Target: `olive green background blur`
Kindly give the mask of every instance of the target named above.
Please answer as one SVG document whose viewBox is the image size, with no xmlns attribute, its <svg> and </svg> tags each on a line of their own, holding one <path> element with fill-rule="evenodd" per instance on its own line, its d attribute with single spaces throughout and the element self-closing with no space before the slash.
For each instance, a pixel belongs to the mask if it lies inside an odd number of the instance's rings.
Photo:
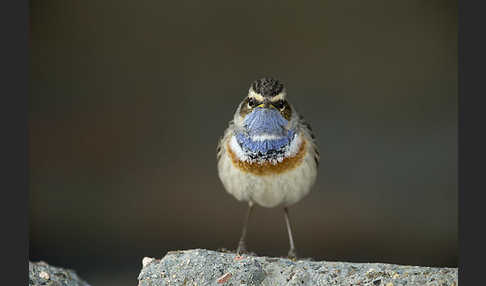
<svg viewBox="0 0 486 286">
<path fill-rule="evenodd" d="M 313 126 L 321 153 L 318 181 L 310 195 L 290 209 L 296 243 L 301 256 L 322 260 L 382 262 L 436 266 L 458 266 L 457 160 L 457 5 L 456 1 L 245 1 L 90 1 L 32 0 L 31 5 L 31 81 L 29 142 L 30 166 L 30 261 L 44 260 L 55 265 L 72 268 L 93 285 L 135 285 L 143 256 L 162 257 L 167 250 L 199 248 L 236 248 L 246 207 L 225 192 L 216 173 L 216 144 L 252 81 L 263 76 L 275 76 L 286 84 L 289 98 L 294 106 Z M 257 208 L 250 221 L 247 247 L 261 255 L 286 256 L 288 244 L 282 210 Z"/>
</svg>

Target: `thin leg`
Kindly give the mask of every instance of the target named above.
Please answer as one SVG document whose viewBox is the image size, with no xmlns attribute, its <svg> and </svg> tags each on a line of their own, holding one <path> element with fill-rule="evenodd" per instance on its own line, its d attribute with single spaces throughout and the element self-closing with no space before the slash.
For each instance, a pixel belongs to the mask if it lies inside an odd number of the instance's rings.
<svg viewBox="0 0 486 286">
<path fill-rule="evenodd" d="M 249 205 L 247 213 L 245 218 L 243 227 L 242 234 L 240 238 L 236 254 L 239 255 L 243 252 L 246 252 L 246 242 L 245 244 L 247 230 L 247 226 L 251 212 L 253 208 L 253 203 L 250 202 Z"/>
<path fill-rule="evenodd" d="M 297 258 L 297 254 L 293 238 L 288 211 L 288 208 L 286 207 L 285 206 L 284 211 L 286 224 L 289 238 L 290 245 L 290 249 L 288 253 L 288 257 L 291 258 Z"/>
</svg>

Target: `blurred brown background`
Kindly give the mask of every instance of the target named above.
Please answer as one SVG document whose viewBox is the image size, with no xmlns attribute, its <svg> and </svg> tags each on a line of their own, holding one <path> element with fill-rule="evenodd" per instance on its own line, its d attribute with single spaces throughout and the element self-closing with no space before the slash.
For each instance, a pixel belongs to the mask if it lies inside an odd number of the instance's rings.
<svg viewBox="0 0 486 286">
<path fill-rule="evenodd" d="M 215 147 L 239 101 L 246 95 L 250 82 L 262 76 L 273 75 L 284 81 L 293 104 L 312 125 L 320 146 L 321 160 L 318 181 L 312 193 L 291 209 L 297 245 L 300 255 L 318 260 L 372 261 L 435 266 L 458 266 L 457 196 L 457 1 L 317 1 L 313 3 L 290 1 L 179 1 L 91 1 L 31 0 L 31 7 L 30 192 L 30 261 L 44 260 L 55 265 L 73 268 L 92 285 L 135 285 L 143 256 L 162 257 L 167 250 L 198 248 L 236 248 L 246 207 L 225 193 L 216 173 Z M 250 222 L 248 242 L 250 249 L 261 255 L 279 256 L 287 254 L 288 244 L 282 210 L 257 208 Z"/>
</svg>

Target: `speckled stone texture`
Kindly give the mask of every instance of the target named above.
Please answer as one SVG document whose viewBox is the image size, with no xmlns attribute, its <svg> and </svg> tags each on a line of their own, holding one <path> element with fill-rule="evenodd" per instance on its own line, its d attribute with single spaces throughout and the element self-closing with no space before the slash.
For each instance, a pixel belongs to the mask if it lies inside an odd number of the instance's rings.
<svg viewBox="0 0 486 286">
<path fill-rule="evenodd" d="M 73 270 L 67 269 L 51 266 L 44 262 L 29 262 L 29 286 L 90 286 L 89 284 L 79 278 Z"/>
<path fill-rule="evenodd" d="M 180 251 L 170 251 L 163 259 L 157 259 L 145 257 L 142 262 L 143 267 L 138 278 L 140 286 L 185 285 L 299 285 L 372 285 L 394 286 L 403 285 L 458 286 L 458 273 L 457 268 L 441 268 L 410 266 L 376 263 L 355 263 L 300 260 L 294 261 L 288 259 L 250 256 L 237 257 L 234 253 L 219 252 L 199 249 Z"/>
</svg>

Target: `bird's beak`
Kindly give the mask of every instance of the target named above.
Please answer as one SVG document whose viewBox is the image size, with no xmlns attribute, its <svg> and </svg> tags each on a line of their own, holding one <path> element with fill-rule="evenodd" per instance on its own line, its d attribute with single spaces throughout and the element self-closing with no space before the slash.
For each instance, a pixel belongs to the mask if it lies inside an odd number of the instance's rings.
<svg viewBox="0 0 486 286">
<path fill-rule="evenodd" d="M 264 103 L 261 104 L 256 107 L 265 108 L 267 109 L 272 108 L 277 109 L 276 107 L 271 104 L 268 100 L 265 100 Z"/>
</svg>

